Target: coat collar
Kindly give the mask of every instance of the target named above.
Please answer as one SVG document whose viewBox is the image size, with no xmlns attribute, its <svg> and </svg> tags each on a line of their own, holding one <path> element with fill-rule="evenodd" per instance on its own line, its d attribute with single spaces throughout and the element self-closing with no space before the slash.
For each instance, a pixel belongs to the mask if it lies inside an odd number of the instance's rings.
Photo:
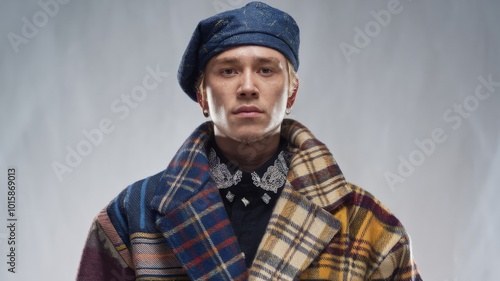
<svg viewBox="0 0 500 281">
<path fill-rule="evenodd" d="M 206 151 L 206 146 L 212 133 L 210 123 L 206 123 L 197 128 L 180 148 L 163 175 L 150 207 L 157 212 L 156 224 L 179 261 L 183 266 L 192 280 L 247 280 L 248 274 L 244 259 L 226 213 L 215 182 L 211 179 Z"/>
<path fill-rule="evenodd" d="M 289 150 L 295 155 L 291 160 L 288 181 L 276 206 L 258 251 L 250 272 L 246 268 L 244 259 L 226 213 L 215 182 L 211 179 L 206 151 L 206 146 L 212 134 L 212 122 L 207 122 L 196 129 L 179 150 L 165 172 L 151 205 L 157 212 L 157 226 L 192 280 L 245 280 L 249 277 L 254 280 L 294 279 L 319 255 L 340 228 L 340 222 L 324 209 L 334 206 L 336 202 L 348 192 L 340 170 L 324 145 L 315 139 L 305 127 L 293 120 L 285 120 L 282 125 L 282 135 L 289 140 Z"/>
</svg>

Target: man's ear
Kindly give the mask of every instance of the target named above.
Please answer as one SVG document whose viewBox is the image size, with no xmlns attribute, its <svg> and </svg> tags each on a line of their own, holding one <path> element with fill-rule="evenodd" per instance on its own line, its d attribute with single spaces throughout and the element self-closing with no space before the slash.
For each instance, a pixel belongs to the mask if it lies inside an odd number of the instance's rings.
<svg viewBox="0 0 500 281">
<path fill-rule="evenodd" d="M 202 109 L 205 109 L 206 107 L 206 100 L 200 92 L 201 91 L 197 91 L 196 94 L 197 99 L 198 103 Z"/>
<path fill-rule="evenodd" d="M 293 89 L 290 90 L 290 93 L 287 102 L 287 108 L 291 108 L 294 105 L 299 86 L 299 79 L 296 78 L 295 84 L 294 82 L 293 85 L 294 85 Z"/>
</svg>

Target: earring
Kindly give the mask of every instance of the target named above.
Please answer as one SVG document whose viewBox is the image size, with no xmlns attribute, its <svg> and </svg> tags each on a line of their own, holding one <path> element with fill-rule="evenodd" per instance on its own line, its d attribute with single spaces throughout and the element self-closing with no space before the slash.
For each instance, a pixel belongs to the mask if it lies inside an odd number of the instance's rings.
<svg viewBox="0 0 500 281">
<path fill-rule="evenodd" d="M 207 119 L 209 116 L 209 114 L 208 109 L 203 109 L 203 114 Z"/>
<path fill-rule="evenodd" d="M 291 108 L 288 108 L 287 106 L 285 113 L 287 114 L 285 115 L 290 115 L 291 113 Z"/>
</svg>

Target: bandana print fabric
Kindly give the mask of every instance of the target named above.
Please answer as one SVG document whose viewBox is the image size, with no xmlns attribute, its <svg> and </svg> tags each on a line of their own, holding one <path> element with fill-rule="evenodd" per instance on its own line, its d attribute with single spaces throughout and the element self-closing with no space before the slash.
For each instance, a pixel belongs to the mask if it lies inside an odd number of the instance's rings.
<svg viewBox="0 0 500 281">
<path fill-rule="evenodd" d="M 260 167 L 254 171 L 250 172 L 242 172 L 237 165 L 233 164 L 225 158 L 217 147 L 214 141 L 208 156 L 212 176 L 217 183 L 227 213 L 230 220 L 239 244 L 245 256 L 245 260 L 248 268 L 250 268 L 277 200 L 285 183 L 288 169 L 284 154 L 285 155 L 284 147 L 286 143 L 283 139 L 280 147 L 275 155 Z"/>
</svg>

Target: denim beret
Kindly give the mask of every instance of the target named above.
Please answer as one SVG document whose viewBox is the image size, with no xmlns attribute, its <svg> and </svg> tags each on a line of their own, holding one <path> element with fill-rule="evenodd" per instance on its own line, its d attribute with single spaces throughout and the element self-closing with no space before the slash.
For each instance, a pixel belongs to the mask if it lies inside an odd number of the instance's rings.
<svg viewBox="0 0 500 281">
<path fill-rule="evenodd" d="M 245 45 L 257 45 L 272 48 L 282 53 L 291 63 L 297 72 L 299 65 L 299 59 L 298 54 L 300 41 L 298 25 L 290 15 L 282 11 L 260 2 L 251 2 L 242 8 L 226 11 L 201 21 L 195 30 L 185 51 L 180 64 L 177 77 L 182 90 L 192 99 L 197 102 L 195 83 L 211 58 L 230 48 Z"/>
</svg>

